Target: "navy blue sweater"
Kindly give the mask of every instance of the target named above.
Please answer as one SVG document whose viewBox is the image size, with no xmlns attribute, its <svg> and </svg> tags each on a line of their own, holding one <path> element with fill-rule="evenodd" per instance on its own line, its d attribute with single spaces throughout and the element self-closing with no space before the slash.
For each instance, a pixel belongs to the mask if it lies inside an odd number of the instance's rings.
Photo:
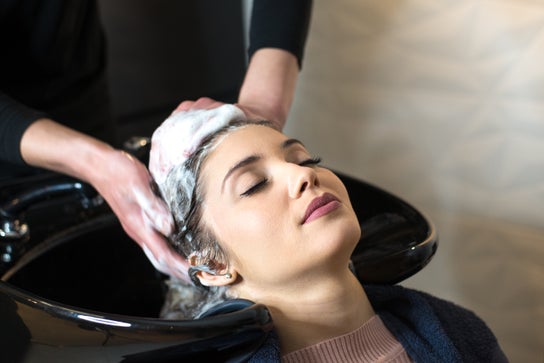
<svg viewBox="0 0 544 363">
<path fill-rule="evenodd" d="M 386 326 L 403 346 L 414 362 L 431 363 L 483 362 L 490 363 L 508 362 L 495 337 L 485 323 L 472 312 L 454 304 L 422 292 L 397 286 L 374 285 L 365 287 L 366 293 L 374 309 Z M 278 336 L 271 332 L 261 348 L 251 357 L 250 362 L 281 362 Z"/>
</svg>

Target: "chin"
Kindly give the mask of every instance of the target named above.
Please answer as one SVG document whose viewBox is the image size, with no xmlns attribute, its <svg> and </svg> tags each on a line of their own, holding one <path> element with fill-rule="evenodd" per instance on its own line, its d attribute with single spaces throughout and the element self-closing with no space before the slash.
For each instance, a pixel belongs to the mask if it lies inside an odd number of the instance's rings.
<svg viewBox="0 0 544 363">
<path fill-rule="evenodd" d="M 355 219 L 355 221 L 348 224 L 345 228 L 344 232 L 343 232 L 346 243 L 349 243 L 352 247 L 353 250 L 361 238 L 361 228 L 359 223 L 357 219 Z"/>
<path fill-rule="evenodd" d="M 340 218 L 333 220 L 329 223 L 325 224 L 320 230 L 315 238 L 318 239 L 320 245 L 332 247 L 333 253 L 341 251 L 348 251 L 348 259 L 358 242 L 361 236 L 361 230 L 360 225 L 356 217 L 354 216 L 351 218 Z"/>
<path fill-rule="evenodd" d="M 346 209 L 337 221 L 332 222 L 338 222 L 333 224 L 337 224 L 336 229 L 338 234 L 344 236 L 345 239 L 350 240 L 355 244 L 357 244 L 361 236 L 361 227 L 358 219 L 354 211 L 350 205 L 344 204 Z"/>
</svg>

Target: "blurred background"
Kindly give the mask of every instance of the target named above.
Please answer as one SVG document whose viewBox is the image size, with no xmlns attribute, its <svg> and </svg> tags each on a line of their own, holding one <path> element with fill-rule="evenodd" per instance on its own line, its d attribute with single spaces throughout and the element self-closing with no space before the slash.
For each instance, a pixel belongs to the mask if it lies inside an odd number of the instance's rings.
<svg viewBox="0 0 544 363">
<path fill-rule="evenodd" d="M 512 362 L 544 362 L 544 215 L 544 2 L 536 0 L 454 0 L 423 1 L 316 0 L 298 89 L 285 132 L 304 141 L 311 151 L 321 156 L 327 166 L 380 186 L 408 201 L 428 215 L 436 225 L 440 239 L 437 255 L 425 269 L 401 284 L 453 301 L 474 311 L 488 323 Z M 245 66 L 245 36 L 251 0 L 246 1 L 100 0 L 109 46 L 111 89 L 121 139 L 135 135 L 148 136 L 181 100 L 207 96 L 229 102 L 235 101 Z"/>
</svg>

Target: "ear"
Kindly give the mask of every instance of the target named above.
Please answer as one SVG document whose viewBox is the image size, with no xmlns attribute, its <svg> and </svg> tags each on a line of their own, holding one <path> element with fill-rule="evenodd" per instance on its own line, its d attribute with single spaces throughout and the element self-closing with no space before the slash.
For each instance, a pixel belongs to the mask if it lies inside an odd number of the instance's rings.
<svg viewBox="0 0 544 363">
<path fill-rule="evenodd" d="M 218 275 L 211 274 L 207 272 L 203 271 L 197 271 L 196 275 L 202 285 L 207 286 L 225 286 L 233 283 L 237 280 L 237 275 L 236 271 L 228 272 L 224 274 Z"/>
</svg>

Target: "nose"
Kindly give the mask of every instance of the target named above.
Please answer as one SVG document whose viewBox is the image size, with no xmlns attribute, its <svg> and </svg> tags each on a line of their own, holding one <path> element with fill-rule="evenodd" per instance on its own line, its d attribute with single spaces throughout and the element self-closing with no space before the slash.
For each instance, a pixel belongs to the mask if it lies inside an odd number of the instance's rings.
<svg viewBox="0 0 544 363">
<path fill-rule="evenodd" d="M 314 168 L 305 166 L 300 166 L 296 164 L 289 164 L 288 176 L 288 180 L 289 196 L 294 199 L 298 198 L 303 195 L 305 191 L 314 187 L 319 186 L 319 180 L 316 172 Z"/>
</svg>

